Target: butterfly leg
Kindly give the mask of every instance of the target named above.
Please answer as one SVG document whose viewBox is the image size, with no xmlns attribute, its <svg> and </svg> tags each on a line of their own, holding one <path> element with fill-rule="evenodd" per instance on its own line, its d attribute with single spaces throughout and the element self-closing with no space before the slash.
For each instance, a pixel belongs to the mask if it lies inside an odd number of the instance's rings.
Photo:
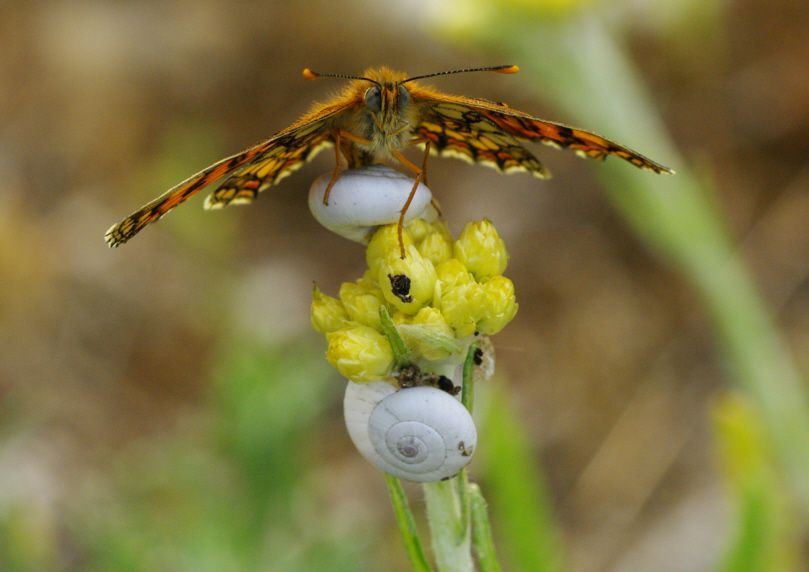
<svg viewBox="0 0 809 572">
<path fill-rule="evenodd" d="M 329 182 L 325 190 L 323 198 L 323 204 L 328 206 L 328 199 L 332 188 L 339 177 L 340 171 L 340 156 L 341 150 L 340 145 L 342 139 L 366 145 L 371 144 L 371 141 L 347 131 L 340 130 L 336 132 L 334 144 L 335 150 L 335 161 L 336 159 L 335 169 Z"/>
<path fill-rule="evenodd" d="M 414 184 L 406 201 L 400 212 L 397 229 L 398 233 L 398 238 L 400 249 L 400 258 L 405 259 L 405 251 L 403 233 L 404 218 L 411 204 L 419 185 L 423 181 L 424 173 L 424 169 L 412 162 L 399 151 L 394 151 L 393 156 L 404 165 L 416 174 Z"/>
<path fill-rule="evenodd" d="M 331 178 L 325 190 L 323 197 L 323 204 L 328 206 L 328 199 L 332 188 L 338 179 L 340 172 L 340 148 L 341 132 L 338 131 L 335 136 L 334 146 L 335 152 L 335 168 Z"/>
<path fill-rule="evenodd" d="M 341 170 L 340 166 L 341 140 L 342 139 L 366 145 L 371 144 L 371 141 L 347 131 L 341 130 L 336 132 L 334 144 L 335 152 L 335 169 L 329 182 L 324 192 L 323 201 L 323 205 L 328 205 L 328 200 L 331 190 L 339 177 Z"/>
<path fill-rule="evenodd" d="M 425 143 L 425 148 L 422 166 L 423 177 L 422 181 L 425 186 L 429 186 L 427 180 L 427 164 L 429 156 L 431 142 L 428 139 Z M 439 217 L 443 216 L 440 206 L 434 196 L 431 200 L 431 204 L 437 213 Z"/>
<path fill-rule="evenodd" d="M 423 143 L 425 144 L 423 161 L 422 162 L 422 170 L 424 174 L 422 181 L 425 186 L 429 186 L 427 179 L 427 164 L 430 150 L 431 140 L 424 138 L 416 138 L 411 142 L 414 146 Z M 440 218 L 443 214 L 439 204 L 434 197 L 431 200 L 431 204 Z"/>
<path fill-rule="evenodd" d="M 423 175 L 422 179 L 425 186 L 428 186 L 427 175 L 427 164 L 429 156 L 430 146 L 431 143 L 428 139 L 425 143 L 424 156 L 422 162 L 422 167 L 421 167 Z"/>
</svg>

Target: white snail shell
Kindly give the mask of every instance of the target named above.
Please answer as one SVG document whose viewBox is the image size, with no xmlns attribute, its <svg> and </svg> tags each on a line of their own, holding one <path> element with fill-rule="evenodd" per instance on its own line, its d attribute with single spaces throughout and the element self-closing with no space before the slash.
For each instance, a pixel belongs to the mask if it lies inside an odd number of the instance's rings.
<svg viewBox="0 0 809 572">
<path fill-rule="evenodd" d="M 344 400 L 344 414 L 349 435 L 362 456 L 383 471 L 406 480 L 421 482 L 436 481 L 453 476 L 469 463 L 476 446 L 477 435 L 474 423 L 467 409 L 455 398 L 440 389 L 424 386 L 408 388 L 398 390 L 386 381 L 365 383 L 348 382 Z"/>
<path fill-rule="evenodd" d="M 342 171 L 330 192 L 328 205 L 323 204 L 324 193 L 332 176 L 331 172 L 323 174 L 315 180 L 310 189 L 308 202 L 310 210 L 317 221 L 328 229 L 344 237 L 357 242 L 364 242 L 371 231 L 378 226 L 398 222 L 400 211 L 406 202 L 415 181 L 388 167 L 381 165 L 374 165 L 358 169 Z M 418 217 L 430 219 L 436 217 L 431 206 L 432 194 L 424 184 L 420 184 L 404 218 L 406 223 Z"/>
</svg>

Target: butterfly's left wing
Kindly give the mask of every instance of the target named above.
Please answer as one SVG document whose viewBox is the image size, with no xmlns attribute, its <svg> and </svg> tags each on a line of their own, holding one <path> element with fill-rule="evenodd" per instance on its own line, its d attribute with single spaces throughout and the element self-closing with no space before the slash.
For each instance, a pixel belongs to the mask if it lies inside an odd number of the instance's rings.
<svg viewBox="0 0 809 572">
<path fill-rule="evenodd" d="M 205 208 L 218 208 L 232 202 L 249 202 L 262 190 L 277 182 L 301 166 L 325 146 L 331 144 L 331 123 L 343 111 L 352 106 L 354 102 L 343 101 L 315 109 L 287 128 L 265 141 L 240 153 L 219 161 L 187 179 L 150 202 L 109 229 L 104 236 L 109 246 L 116 247 L 126 242 L 146 226 L 187 200 L 203 188 L 226 176 L 231 175 L 206 201 Z"/>
<path fill-rule="evenodd" d="M 640 168 L 659 173 L 672 173 L 672 170 L 646 157 L 635 151 L 596 134 L 580 129 L 534 117 L 503 104 L 485 100 L 445 94 L 426 88 L 412 86 L 411 93 L 414 102 L 418 102 L 422 111 L 422 121 L 417 130 L 418 136 L 432 141 L 445 149 L 454 143 L 453 133 L 458 125 L 488 125 L 487 129 L 479 128 L 481 132 L 490 131 L 520 139 L 540 142 L 559 148 L 571 149 L 579 155 L 603 160 L 609 155 L 617 156 Z M 512 148 L 494 150 L 507 162 L 510 158 Z M 532 170 L 529 165 L 515 157 L 515 161 L 528 170 Z M 485 132 L 485 138 L 492 138 Z"/>
<path fill-rule="evenodd" d="M 276 184 L 299 168 L 307 161 L 311 159 L 322 149 L 333 144 L 331 131 L 324 128 L 325 119 L 309 123 L 276 138 L 273 145 L 259 157 L 233 172 L 221 185 L 206 198 L 204 208 L 209 210 L 220 209 L 231 204 L 250 204 L 259 193 Z"/>
</svg>

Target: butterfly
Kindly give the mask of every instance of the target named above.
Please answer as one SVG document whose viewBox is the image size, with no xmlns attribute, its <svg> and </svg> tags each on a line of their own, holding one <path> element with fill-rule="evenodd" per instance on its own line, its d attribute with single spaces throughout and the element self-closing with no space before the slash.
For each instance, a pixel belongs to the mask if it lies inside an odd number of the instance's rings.
<svg viewBox="0 0 809 572">
<path fill-rule="evenodd" d="M 502 172 L 526 171 L 539 178 L 547 178 L 549 173 L 543 165 L 521 142 L 527 140 L 571 150 L 582 156 L 604 160 L 609 155 L 620 157 L 637 167 L 657 173 L 674 173 L 670 169 L 624 146 L 591 132 L 535 117 L 498 102 L 444 93 L 416 82 L 421 79 L 458 73 L 487 71 L 508 74 L 519 72 L 517 65 L 498 66 L 456 70 L 411 77 L 384 67 L 366 70 L 362 76 L 317 73 L 307 68 L 302 71 L 305 78 L 331 77 L 350 80 L 343 90 L 327 102 L 316 104 L 294 123 L 263 142 L 213 164 L 170 189 L 109 229 L 104 237 L 109 246 L 117 247 L 210 184 L 225 179 L 205 200 L 205 209 L 219 209 L 231 204 L 251 203 L 260 192 L 279 182 L 327 147 L 334 147 L 336 165 L 324 196 L 324 203 L 328 204 L 329 193 L 343 168 L 356 168 L 386 162 L 397 162 L 415 174 L 413 189 L 400 212 L 399 227 L 401 254 L 405 257 L 401 235 L 404 216 L 419 184 L 424 181 L 428 154 L 449 156 L 494 167 Z M 420 167 L 401 152 L 413 145 L 424 147 L 424 161 Z"/>
</svg>

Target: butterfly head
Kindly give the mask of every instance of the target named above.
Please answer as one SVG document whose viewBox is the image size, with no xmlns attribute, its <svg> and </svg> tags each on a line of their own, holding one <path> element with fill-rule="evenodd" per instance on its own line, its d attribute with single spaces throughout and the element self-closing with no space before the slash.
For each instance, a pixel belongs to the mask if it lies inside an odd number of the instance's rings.
<svg viewBox="0 0 809 572">
<path fill-rule="evenodd" d="M 461 69 L 409 77 L 402 73 L 393 71 L 385 67 L 368 69 L 360 76 L 314 72 L 308 68 L 303 69 L 303 75 L 308 79 L 323 77 L 350 79 L 354 81 L 349 90 L 362 98 L 362 103 L 368 119 L 366 123 L 368 131 L 363 133 L 371 139 L 375 135 L 385 138 L 393 134 L 401 134 L 416 118 L 410 116 L 416 113 L 414 106 L 410 105 L 411 94 L 406 84 L 415 80 L 459 73 L 486 71 L 510 74 L 520 70 L 515 64 L 489 67 Z"/>
<path fill-rule="evenodd" d="M 370 116 L 379 131 L 384 132 L 398 129 L 402 124 L 407 122 L 408 105 L 410 101 L 410 93 L 407 88 L 402 82 L 405 76 L 384 68 L 369 70 L 365 73 L 365 82 L 370 82 L 370 86 L 362 86 L 363 92 L 363 102 L 366 111 Z"/>
</svg>

